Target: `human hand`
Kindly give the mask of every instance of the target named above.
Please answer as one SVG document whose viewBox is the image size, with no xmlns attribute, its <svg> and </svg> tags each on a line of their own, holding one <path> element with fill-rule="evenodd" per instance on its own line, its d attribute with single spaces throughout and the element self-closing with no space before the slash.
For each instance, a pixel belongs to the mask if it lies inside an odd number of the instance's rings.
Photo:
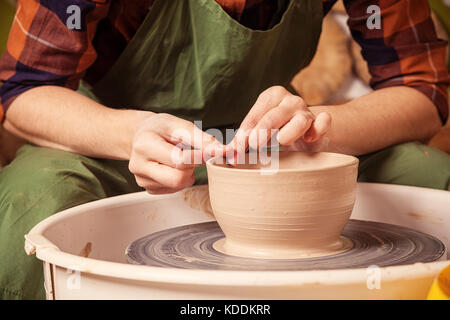
<svg viewBox="0 0 450 320">
<path fill-rule="evenodd" d="M 276 137 L 280 145 L 288 147 L 284 149 L 302 151 L 318 151 L 317 148 L 323 144 L 324 137 L 331 125 L 331 117 L 328 112 L 323 112 L 315 116 L 309 109 L 301 97 L 292 94 L 284 88 L 280 86 L 274 86 L 266 90 L 260 94 L 257 100 L 243 121 L 234 139 L 229 145 L 237 152 L 246 151 L 248 147 L 258 149 L 267 146 L 274 133 L 278 132 Z"/>
<path fill-rule="evenodd" d="M 167 114 L 150 113 L 139 124 L 133 139 L 132 148 L 129 165 L 129 169 L 135 176 L 137 184 L 152 194 L 163 194 L 176 192 L 193 184 L 195 180 L 194 173 L 194 168 L 204 163 L 207 159 L 216 155 L 223 151 L 224 146 L 211 135 L 204 132 L 189 121 Z"/>
</svg>

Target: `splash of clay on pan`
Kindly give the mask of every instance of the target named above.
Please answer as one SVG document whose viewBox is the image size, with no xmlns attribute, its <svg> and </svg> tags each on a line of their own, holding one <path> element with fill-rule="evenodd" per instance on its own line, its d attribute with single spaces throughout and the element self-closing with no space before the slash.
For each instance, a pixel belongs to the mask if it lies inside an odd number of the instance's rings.
<svg viewBox="0 0 450 320">
<path fill-rule="evenodd" d="M 91 252 L 92 250 L 92 244 L 91 242 L 87 242 L 86 244 L 81 251 L 80 250 L 79 256 L 85 257 L 87 258 Z"/>
<path fill-rule="evenodd" d="M 427 214 L 423 214 L 415 212 L 408 212 L 407 215 L 417 220 L 422 221 L 422 220 L 432 224 L 440 224 L 443 222 L 442 219 L 436 217 L 436 218 L 432 216 Z"/>
<path fill-rule="evenodd" d="M 211 206 L 210 202 L 208 185 L 202 185 L 194 188 L 186 189 L 183 194 L 183 198 L 186 203 L 193 209 L 201 211 L 214 218 L 214 215 Z"/>
</svg>

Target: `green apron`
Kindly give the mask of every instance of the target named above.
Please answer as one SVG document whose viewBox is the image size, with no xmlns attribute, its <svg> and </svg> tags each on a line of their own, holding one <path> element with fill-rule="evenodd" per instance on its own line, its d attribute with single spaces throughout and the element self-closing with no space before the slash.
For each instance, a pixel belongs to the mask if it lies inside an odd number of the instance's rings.
<svg viewBox="0 0 450 320">
<path fill-rule="evenodd" d="M 222 126 L 236 126 L 245 116 L 261 92 L 270 86 L 279 85 L 287 86 L 295 73 L 309 63 L 314 55 L 321 30 L 322 16 L 322 2 L 315 0 L 279 0 L 280 7 L 286 9 L 280 15 L 275 14 L 269 30 L 253 30 L 241 25 L 227 14 L 214 0 L 156 0 L 141 26 L 116 63 L 100 82 L 93 87 L 81 86 L 79 91 L 110 107 L 138 109 L 170 113 L 189 120 L 202 120 L 203 129 Z M 25 256 L 23 249 L 23 236 L 38 222 L 53 214 L 69 207 L 118 194 L 142 190 L 134 182 L 125 162 L 89 158 L 71 153 L 26 145 L 19 151 L 15 160 L 0 173 L 0 279 L 0 298 L 43 298 L 42 268 L 37 258 Z"/>
<path fill-rule="evenodd" d="M 265 31 L 253 30 L 241 25 L 226 13 L 216 1 L 207 0 L 177 1 L 161 1 L 155 2 L 141 26 L 118 60 L 101 81 L 92 88 L 83 83 L 79 91 L 104 105 L 114 108 L 127 108 L 169 113 L 191 121 L 202 120 L 202 129 L 217 128 L 223 132 L 225 128 L 237 128 L 252 106 L 260 93 L 271 86 L 278 85 L 288 87 L 293 76 L 310 62 L 314 56 L 321 30 L 322 16 L 322 5 L 319 1 L 309 0 L 279 0 L 279 7 L 287 9 L 281 17 L 275 13 L 272 22 L 273 27 Z M 207 183 L 206 167 L 202 166 L 195 169 L 196 184 Z"/>
<path fill-rule="evenodd" d="M 296 72 L 308 65 L 314 56 L 321 30 L 322 16 L 322 2 L 314 0 L 294 0 L 289 2 L 286 11 L 279 22 L 271 29 L 264 31 L 252 30 L 241 25 L 226 13 L 216 1 L 206 0 L 187 0 L 169 1 L 156 1 L 143 23 L 116 63 L 104 78 L 90 90 L 93 97 L 104 105 L 115 108 L 129 108 L 146 110 L 160 113 L 165 112 L 191 121 L 202 120 L 203 129 L 214 127 L 234 126 L 240 123 L 246 115 L 260 93 L 271 86 L 280 85 L 287 87 Z M 276 14 L 273 19 L 280 19 Z"/>
</svg>

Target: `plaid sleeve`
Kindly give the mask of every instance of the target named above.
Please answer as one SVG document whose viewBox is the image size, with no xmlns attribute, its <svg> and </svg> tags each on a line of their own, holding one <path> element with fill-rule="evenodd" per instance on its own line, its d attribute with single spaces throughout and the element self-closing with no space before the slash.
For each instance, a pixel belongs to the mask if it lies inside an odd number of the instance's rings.
<svg viewBox="0 0 450 320">
<path fill-rule="evenodd" d="M 378 89 L 392 86 L 407 86 L 417 89 L 427 96 L 435 105 L 444 124 L 448 116 L 447 87 L 450 81 L 446 65 L 446 50 L 447 42 L 437 38 L 435 30 L 427 0 L 343 0 L 349 15 L 348 23 L 353 37 L 359 44 L 362 49 L 361 53 L 368 64 L 372 78 L 370 84 L 374 89 Z M 368 19 L 375 11 L 367 12 L 370 5 L 376 5 L 380 10 L 381 24 L 379 29 L 367 27 Z M 376 26 L 371 19 L 368 24 L 372 27 Z"/>
<path fill-rule="evenodd" d="M 6 50 L 0 59 L 0 121 L 2 119 L 9 106 L 18 95 L 34 87 L 45 85 L 53 85 L 76 89 L 87 68 L 95 62 L 97 55 L 91 43 L 99 21 L 108 15 L 109 0 L 19 0 L 14 20 L 10 32 Z M 73 14 L 79 13 L 80 19 L 76 20 Z"/>
</svg>

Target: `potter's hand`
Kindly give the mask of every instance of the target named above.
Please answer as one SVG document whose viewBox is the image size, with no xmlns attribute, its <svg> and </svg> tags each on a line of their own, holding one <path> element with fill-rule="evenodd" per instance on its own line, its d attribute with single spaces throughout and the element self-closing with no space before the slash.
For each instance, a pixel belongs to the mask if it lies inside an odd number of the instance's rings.
<svg viewBox="0 0 450 320">
<path fill-rule="evenodd" d="M 172 193 L 192 185 L 194 181 L 194 167 L 201 165 L 209 158 L 225 147 L 212 136 L 204 132 L 190 122 L 168 114 L 148 114 L 140 123 L 137 129 L 133 140 L 129 166 L 130 171 L 134 174 L 137 184 L 152 194 Z"/>
<path fill-rule="evenodd" d="M 256 102 L 243 121 L 231 145 L 237 151 L 245 150 L 249 147 L 256 149 L 266 146 L 272 136 L 274 129 L 279 129 L 277 137 L 280 144 L 294 150 L 312 150 L 319 144 L 331 125 L 331 118 L 328 112 L 323 112 L 315 116 L 309 109 L 301 97 L 292 94 L 284 88 L 280 86 L 274 86 L 266 90 L 260 94 Z"/>
</svg>

